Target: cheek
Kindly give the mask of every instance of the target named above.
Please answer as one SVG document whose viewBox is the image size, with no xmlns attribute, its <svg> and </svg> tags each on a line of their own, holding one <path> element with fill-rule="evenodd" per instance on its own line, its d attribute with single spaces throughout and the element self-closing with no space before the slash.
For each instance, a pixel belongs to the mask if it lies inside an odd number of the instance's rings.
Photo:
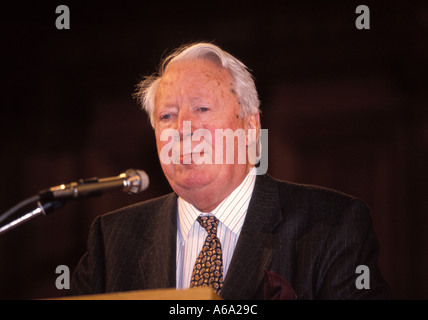
<svg viewBox="0 0 428 320">
<path fill-rule="evenodd" d="M 156 131 L 156 144 L 157 152 L 159 160 L 160 161 L 162 166 L 167 162 L 170 156 L 170 152 L 168 151 L 172 148 L 170 146 L 171 144 L 171 138 L 170 138 L 166 141 L 161 141 L 160 136 Z"/>
<path fill-rule="evenodd" d="M 159 153 L 162 148 L 167 142 L 165 141 L 160 141 L 160 137 L 157 133 L 156 136 L 156 145 L 158 153 L 159 155 Z"/>
<path fill-rule="evenodd" d="M 164 147 L 169 144 L 170 144 L 174 141 L 179 141 L 180 139 L 179 133 L 176 130 L 168 128 L 160 130 L 161 129 L 156 128 L 155 130 L 155 134 L 156 144 L 158 152 Z"/>
<path fill-rule="evenodd" d="M 210 130 L 212 133 L 212 146 L 214 151 L 213 155 L 215 158 L 215 163 L 220 164 L 231 164 L 237 162 L 233 159 L 237 159 L 237 155 L 241 152 L 245 152 L 246 140 L 246 135 L 245 131 L 241 126 L 236 123 L 230 123 L 229 125 L 224 127 L 218 128 L 217 132 L 214 130 Z"/>
</svg>

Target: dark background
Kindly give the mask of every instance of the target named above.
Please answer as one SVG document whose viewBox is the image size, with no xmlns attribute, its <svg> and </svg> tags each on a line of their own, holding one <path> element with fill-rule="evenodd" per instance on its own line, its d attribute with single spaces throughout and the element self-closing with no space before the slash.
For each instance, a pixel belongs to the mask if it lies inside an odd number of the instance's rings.
<svg viewBox="0 0 428 320">
<path fill-rule="evenodd" d="M 262 103 L 262 126 L 269 131 L 269 173 L 278 178 L 303 183 L 322 185 L 361 197 L 370 206 L 381 249 L 379 263 L 396 299 L 428 299 L 428 244 L 427 235 L 428 213 L 428 99 L 427 95 L 428 39 L 428 3 L 424 1 L 345 1 L 280 1 L 176 2 L 153 5 L 148 2 L 22 1 L 14 5 L 2 5 L 0 26 L 2 47 L 1 69 L 2 85 L 0 120 L 1 144 L 0 213 L 47 187 L 83 178 L 114 176 L 130 168 L 141 168 L 150 174 L 151 182 L 148 191 L 132 196 L 117 191 L 97 198 L 73 202 L 51 215 L 37 218 L 0 236 L 0 299 L 29 299 L 61 296 L 65 293 L 55 288 L 57 265 L 68 265 L 72 271 L 84 251 L 89 227 L 95 217 L 122 206 L 171 192 L 161 170 L 155 149 L 154 136 L 147 117 L 139 108 L 132 95 L 141 77 L 153 73 L 161 57 L 178 46 L 196 41 L 212 41 L 240 59 L 253 71 Z M 70 6 L 71 30 L 57 30 L 55 8 L 62 4 Z M 357 30 L 355 8 L 362 3 L 370 8 L 370 30 Z"/>
</svg>

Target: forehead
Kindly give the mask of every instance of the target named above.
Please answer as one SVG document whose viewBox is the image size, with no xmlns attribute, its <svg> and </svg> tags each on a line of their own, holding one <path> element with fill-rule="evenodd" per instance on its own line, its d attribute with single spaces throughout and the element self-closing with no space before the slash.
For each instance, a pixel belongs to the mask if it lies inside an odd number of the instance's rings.
<svg viewBox="0 0 428 320">
<path fill-rule="evenodd" d="M 232 84 L 232 77 L 226 69 L 220 67 L 212 61 L 203 59 L 198 59 L 196 60 L 185 60 L 171 63 L 167 68 L 163 76 L 159 85 L 160 88 L 167 87 L 169 91 L 174 88 L 181 89 L 184 87 L 196 89 L 199 87 L 214 87 L 225 86 L 230 87 Z"/>
</svg>

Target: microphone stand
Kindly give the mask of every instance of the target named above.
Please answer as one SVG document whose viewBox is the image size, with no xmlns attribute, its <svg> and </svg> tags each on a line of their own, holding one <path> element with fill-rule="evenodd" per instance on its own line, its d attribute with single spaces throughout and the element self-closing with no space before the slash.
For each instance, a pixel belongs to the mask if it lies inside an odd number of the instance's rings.
<svg viewBox="0 0 428 320">
<path fill-rule="evenodd" d="M 37 207 L 29 211 L 23 215 L 17 218 L 5 225 L 0 228 L 0 234 L 7 231 L 12 229 L 22 224 L 31 219 L 43 214 L 44 215 L 60 208 L 64 205 L 65 201 L 63 200 L 56 200 L 52 201 L 46 202 L 37 201 Z"/>
<path fill-rule="evenodd" d="M 134 194 L 143 191 L 148 187 L 149 179 L 146 173 L 142 170 L 130 169 L 123 173 L 119 175 L 120 176 L 98 179 L 99 178 L 81 179 L 77 182 L 73 182 L 67 185 L 62 184 L 43 191 L 36 195 L 22 201 L 10 209 L 0 216 L 0 224 L 12 215 L 31 203 L 37 202 L 36 207 L 18 218 L 0 228 L 0 234 L 17 226 L 29 220 L 42 214 L 44 215 L 60 208 L 69 200 L 80 198 L 99 196 L 104 192 L 120 188 L 130 194 Z"/>
</svg>

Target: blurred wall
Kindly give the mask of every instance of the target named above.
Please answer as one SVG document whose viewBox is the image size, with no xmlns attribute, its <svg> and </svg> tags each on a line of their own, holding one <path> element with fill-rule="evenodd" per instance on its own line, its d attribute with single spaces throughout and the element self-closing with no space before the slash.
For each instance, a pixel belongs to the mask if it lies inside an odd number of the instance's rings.
<svg viewBox="0 0 428 320">
<path fill-rule="evenodd" d="M 60 296 L 65 293 L 55 288 L 57 265 L 66 265 L 73 269 L 84 252 L 90 224 L 96 216 L 126 205 L 165 194 L 171 190 L 161 171 L 155 148 L 154 136 L 146 115 L 140 110 L 132 96 L 136 84 L 141 78 L 154 72 L 161 56 L 182 44 L 197 41 L 212 41 L 242 60 L 253 71 L 262 103 L 262 126 L 269 131 L 269 173 L 275 177 L 301 183 L 316 184 L 340 190 L 361 197 L 370 207 L 381 250 L 379 263 L 396 299 L 428 299 L 428 229 L 428 135 L 427 58 L 428 4 L 422 0 L 410 3 L 369 1 L 364 2 L 370 9 L 370 30 L 357 30 L 355 9 L 360 3 L 352 1 L 339 4 L 332 1 L 275 4 L 246 2 L 205 4 L 198 2 L 151 5 L 144 2 L 122 2 L 115 4 L 70 2 L 71 30 L 57 30 L 55 8 L 60 4 L 45 0 L 43 4 L 26 2 L 4 7 L 1 12 L 2 66 L 3 81 L 0 112 L 1 146 L 0 212 L 5 211 L 19 202 L 43 189 L 82 178 L 114 176 L 130 168 L 141 168 L 149 173 L 152 183 L 147 191 L 135 196 L 117 193 L 70 203 L 51 215 L 40 217 L 0 236 L 0 299 L 28 299 Z"/>
</svg>

